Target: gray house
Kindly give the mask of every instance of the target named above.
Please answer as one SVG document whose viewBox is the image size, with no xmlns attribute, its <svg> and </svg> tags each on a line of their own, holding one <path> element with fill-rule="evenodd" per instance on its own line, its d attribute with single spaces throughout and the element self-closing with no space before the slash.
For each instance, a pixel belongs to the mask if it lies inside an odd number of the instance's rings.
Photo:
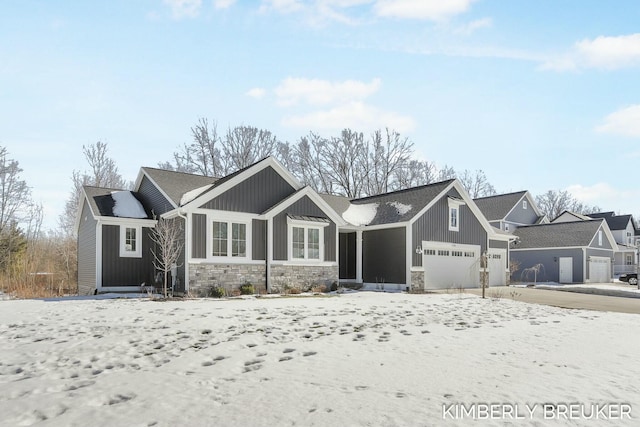
<svg viewBox="0 0 640 427">
<path fill-rule="evenodd" d="M 289 286 L 309 287 L 316 284 L 330 284 L 338 281 L 338 228 L 347 224 L 315 191 L 302 185 L 276 160 L 270 157 L 226 177 L 218 179 L 151 168 L 141 168 L 133 192 L 125 192 L 137 201 L 145 216 L 131 216 L 131 211 L 124 212 L 101 209 L 102 197 L 113 197 L 112 190 L 85 187 L 82 203 L 82 214 L 78 223 L 79 273 L 79 288 L 81 293 L 113 291 L 138 291 L 142 282 L 153 283 L 155 272 L 149 255 L 152 243 L 148 238 L 149 229 L 155 226 L 154 215 L 176 221 L 183 231 L 184 249 L 178 264 L 172 273 L 174 288 L 185 292 L 204 293 L 212 286 L 223 286 L 229 289 L 251 282 L 257 290 L 278 292 Z"/>
<path fill-rule="evenodd" d="M 613 275 L 612 264 L 614 255 L 617 245 L 605 221 L 601 219 L 594 219 L 526 226 L 519 227 L 513 233 L 519 239 L 511 244 L 511 259 L 519 268 L 512 274 L 513 280 L 534 281 L 534 273 L 536 281 L 549 281 L 561 283 L 592 283 L 611 282 Z"/>
<path fill-rule="evenodd" d="M 535 201 L 527 190 L 511 193 L 473 199 L 475 203 L 492 226 L 500 230 L 507 232 L 512 232 L 519 227 L 529 225 L 543 223 L 547 222 L 546 216 L 540 212 Z"/>
<path fill-rule="evenodd" d="M 480 260 L 483 253 L 488 255 L 490 285 L 505 285 L 508 271 L 508 255 L 509 241 L 513 236 L 502 233 L 490 225 L 458 180 L 449 180 L 437 183 L 355 200 L 327 195 L 321 195 L 347 223 L 339 227 L 339 247 L 340 281 L 345 282 L 353 281 L 386 288 L 439 289 L 453 287 L 477 287 L 480 283 Z"/>
</svg>

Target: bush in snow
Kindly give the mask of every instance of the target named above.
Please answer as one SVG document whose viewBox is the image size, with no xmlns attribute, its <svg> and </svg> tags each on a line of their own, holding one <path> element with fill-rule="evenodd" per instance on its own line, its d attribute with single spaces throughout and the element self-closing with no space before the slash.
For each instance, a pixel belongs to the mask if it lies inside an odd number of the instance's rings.
<svg viewBox="0 0 640 427">
<path fill-rule="evenodd" d="M 211 286 L 209 290 L 209 296 L 215 298 L 221 298 L 225 296 L 225 289 L 221 287 L 217 286 Z"/>
<path fill-rule="evenodd" d="M 255 293 L 253 285 L 249 283 L 246 283 L 240 287 L 240 294 L 243 295 L 252 295 Z"/>
</svg>

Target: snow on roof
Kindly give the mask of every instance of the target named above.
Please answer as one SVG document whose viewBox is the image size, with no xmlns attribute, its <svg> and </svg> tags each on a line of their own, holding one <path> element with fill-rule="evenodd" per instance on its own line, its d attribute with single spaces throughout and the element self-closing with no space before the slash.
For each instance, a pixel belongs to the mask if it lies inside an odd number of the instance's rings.
<svg viewBox="0 0 640 427">
<path fill-rule="evenodd" d="M 368 204 L 351 204 L 347 210 L 342 214 L 342 218 L 349 223 L 357 226 L 368 225 L 375 217 L 380 203 L 370 203 Z"/>
<path fill-rule="evenodd" d="M 412 205 L 409 205 L 403 204 L 397 201 L 393 201 L 395 202 L 389 202 L 389 206 L 390 205 L 397 209 L 399 215 L 404 215 L 409 212 L 412 208 Z"/>
<path fill-rule="evenodd" d="M 183 194 L 180 200 L 180 206 L 183 206 L 197 198 L 198 196 L 211 188 L 214 184 L 207 184 L 209 185 L 202 186 L 187 192 Z"/>
<path fill-rule="evenodd" d="M 147 218 L 147 215 L 142 205 L 130 191 L 114 191 L 110 193 L 114 202 L 113 211 L 113 215 L 117 217 L 134 218 Z"/>
</svg>

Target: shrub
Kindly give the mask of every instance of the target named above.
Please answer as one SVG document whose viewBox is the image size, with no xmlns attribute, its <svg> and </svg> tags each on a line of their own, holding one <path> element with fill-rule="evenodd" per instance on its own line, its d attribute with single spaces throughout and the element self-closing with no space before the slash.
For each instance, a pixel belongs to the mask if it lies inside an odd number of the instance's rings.
<svg viewBox="0 0 640 427">
<path fill-rule="evenodd" d="M 301 291 L 299 288 L 293 287 L 289 287 L 291 288 L 285 289 L 285 293 L 291 295 L 296 295 L 301 293 Z"/>
<path fill-rule="evenodd" d="M 240 294 L 243 295 L 252 295 L 255 293 L 254 288 L 252 284 L 247 283 L 247 284 L 242 285 L 240 288 Z"/>
<path fill-rule="evenodd" d="M 333 293 L 334 292 L 338 290 L 338 283 L 334 281 L 331 285 L 330 289 Z"/>
<path fill-rule="evenodd" d="M 327 286 L 323 284 L 312 287 L 311 289 L 313 293 L 326 293 L 327 291 Z"/>
<path fill-rule="evenodd" d="M 215 298 L 221 298 L 225 296 L 225 289 L 221 287 L 217 286 L 211 286 L 209 290 L 209 296 Z"/>
</svg>

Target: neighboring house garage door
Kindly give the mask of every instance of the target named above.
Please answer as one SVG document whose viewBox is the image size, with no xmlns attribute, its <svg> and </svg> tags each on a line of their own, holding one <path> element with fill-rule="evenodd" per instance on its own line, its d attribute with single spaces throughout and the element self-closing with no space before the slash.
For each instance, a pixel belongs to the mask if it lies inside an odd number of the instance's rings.
<svg viewBox="0 0 640 427">
<path fill-rule="evenodd" d="M 604 283 L 612 281 L 610 275 L 611 268 L 610 264 L 611 260 L 607 257 L 602 257 L 591 256 L 589 259 L 589 282 L 594 283 Z"/>
<path fill-rule="evenodd" d="M 479 284 L 479 262 L 481 247 L 473 245 L 445 244 L 438 242 L 434 242 L 424 241 L 422 245 L 423 251 L 423 261 L 425 284 L 425 289 L 442 289 L 462 287 L 477 287 Z"/>
<path fill-rule="evenodd" d="M 489 286 L 502 286 L 506 285 L 506 271 L 507 267 L 506 262 L 507 256 L 506 249 L 489 249 L 488 254 L 489 280 Z"/>
</svg>

